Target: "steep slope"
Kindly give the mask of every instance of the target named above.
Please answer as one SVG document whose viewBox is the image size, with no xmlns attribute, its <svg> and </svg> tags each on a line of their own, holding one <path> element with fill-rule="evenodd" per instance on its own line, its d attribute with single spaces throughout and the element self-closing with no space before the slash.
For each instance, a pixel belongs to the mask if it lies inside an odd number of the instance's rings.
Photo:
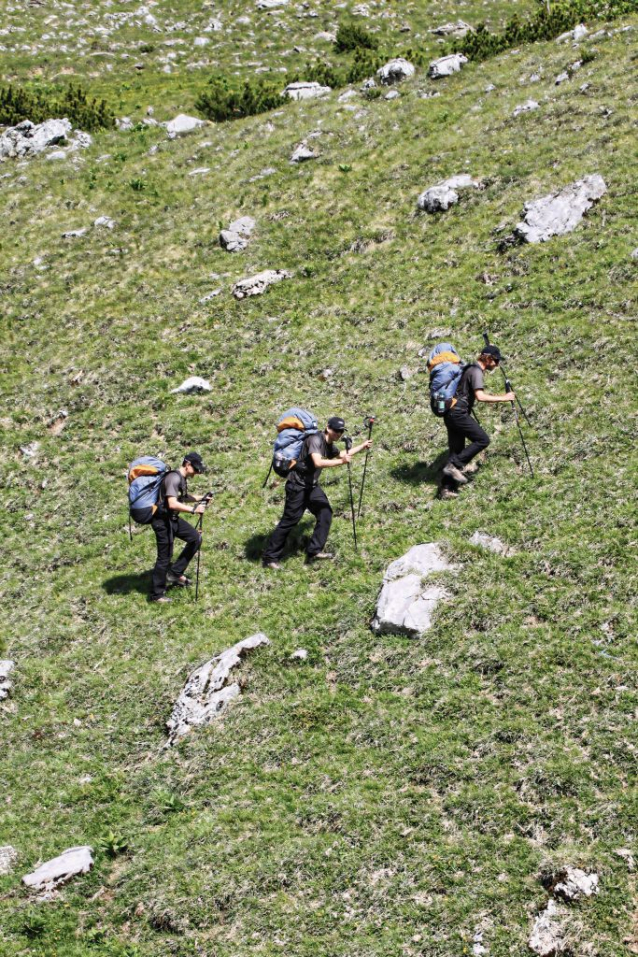
<svg viewBox="0 0 638 957">
<path fill-rule="evenodd" d="M 0 641 L 1 657 L 15 660 L 14 686 L 0 713 L 1 840 L 20 853 L 14 873 L 0 877 L 2 953 L 59 955 L 206 954 L 452 955 L 482 944 L 491 955 L 524 953 L 534 917 L 548 897 L 539 878 L 568 862 L 599 873 L 601 893 L 570 910 L 571 952 L 620 956 L 632 936 L 634 880 L 622 856 L 635 835 L 634 643 L 636 583 L 632 510 L 636 257 L 635 107 L 638 90 L 632 58 L 638 20 L 633 16 L 577 49 L 552 42 L 525 47 L 435 85 L 420 71 L 395 100 L 314 101 L 171 141 L 161 128 L 97 134 L 92 148 L 58 164 L 42 158 L 1 167 L 3 234 L 2 481 L 7 509 L 0 597 L 11 618 Z M 262 490 L 275 419 L 294 402 L 325 416 L 338 411 L 354 429 L 368 412 L 379 416 L 356 556 L 353 552 L 345 472 L 324 482 L 336 512 L 331 539 L 339 558 L 328 569 L 303 567 L 301 528 L 280 578 L 261 570 L 259 553 L 282 508 L 282 486 Z M 419 348 L 449 336 L 466 357 L 479 350 L 486 327 L 501 349 L 534 428 L 525 430 L 537 477 L 529 476 L 510 411 L 482 413 L 494 440 L 483 468 L 457 501 L 435 498 L 445 431 L 430 413 Z M 196 447 L 211 464 L 216 501 L 206 517 L 201 600 L 181 594 L 164 610 L 146 604 L 153 534 L 140 528 L 127 540 L 124 469 L 141 452 L 176 458 Z M 384 568 L 412 544 L 438 540 L 460 568 L 430 632 L 421 640 L 372 635 L 369 625 Z M 246 688 L 222 721 L 164 752 L 166 718 L 192 668 L 257 630 L 272 641 L 241 666 Z M 572 234 L 535 247 L 507 244 L 525 203 L 593 172 L 602 175 L 609 190 Z M 18 879 L 37 863 L 82 843 L 96 848 L 95 868 L 48 903 L 34 903 Z M 416 197 L 435 181 L 467 171 L 483 183 L 440 217 L 417 213 Z M 270 267 L 293 275 L 256 299 L 234 300 L 232 283 Z M 246 252 L 230 255 L 218 246 L 219 229 L 241 214 L 258 221 Z M 498 536 L 515 550 L 505 559 L 468 544 L 477 529 Z M 192 373 L 211 380 L 210 396 L 176 396 L 170 391 Z M 320 155 L 299 167 L 288 162 L 293 148 L 306 138 Z M 580 58 L 581 69 L 558 87 L 554 78 Z M 532 96 L 540 108 L 514 118 L 514 108 Z M 114 219 L 112 230 L 91 225 L 102 215 Z M 289 658 L 299 646 L 310 652 L 303 664 Z"/>
</svg>

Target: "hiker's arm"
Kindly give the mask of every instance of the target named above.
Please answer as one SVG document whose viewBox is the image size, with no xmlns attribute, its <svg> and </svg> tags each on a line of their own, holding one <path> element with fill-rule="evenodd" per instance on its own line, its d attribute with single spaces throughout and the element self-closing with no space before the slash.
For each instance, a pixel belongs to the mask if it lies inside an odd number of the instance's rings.
<svg viewBox="0 0 638 957">
<path fill-rule="evenodd" d="M 487 393 L 481 389 L 475 391 L 475 397 L 477 401 L 494 403 L 501 402 L 511 402 L 515 400 L 515 392 L 509 392 L 497 395 Z"/>
<path fill-rule="evenodd" d="M 179 502 L 177 498 L 170 496 L 167 499 L 167 506 L 169 510 L 179 512 L 184 512 L 192 514 L 201 514 L 204 510 L 206 506 L 200 505 L 196 506 L 181 502 Z"/>
<path fill-rule="evenodd" d="M 320 453 L 315 452 L 310 455 L 315 468 L 320 469 L 344 465 L 346 460 L 341 457 L 337 457 L 330 459 L 322 457 Z M 345 455 L 342 451 L 341 456 Z"/>
<path fill-rule="evenodd" d="M 372 440 L 368 439 L 357 446 L 350 449 L 350 454 L 351 456 L 359 453 L 364 450 L 372 447 Z M 339 454 L 343 455 L 343 452 Z"/>
</svg>

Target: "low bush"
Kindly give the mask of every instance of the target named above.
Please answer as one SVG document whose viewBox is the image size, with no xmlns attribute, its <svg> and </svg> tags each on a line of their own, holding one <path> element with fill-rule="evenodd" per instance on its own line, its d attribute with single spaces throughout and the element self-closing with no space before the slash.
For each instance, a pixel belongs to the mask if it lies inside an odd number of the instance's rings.
<svg viewBox="0 0 638 957">
<path fill-rule="evenodd" d="M 247 80 L 237 87 L 232 85 L 228 78 L 217 73 L 209 82 L 207 89 L 200 94 L 195 103 L 197 110 L 210 120 L 220 122 L 258 114 L 283 105 L 288 102 L 288 98 L 282 95 L 278 89 L 262 80 Z"/>
<path fill-rule="evenodd" d="M 335 53 L 343 53 L 363 49 L 373 50 L 378 48 L 378 40 L 373 36 L 363 27 L 353 22 L 342 22 L 339 25 L 334 43 Z"/>
<path fill-rule="evenodd" d="M 104 99 L 99 100 L 90 96 L 82 87 L 72 85 L 63 89 L 59 88 L 31 89 L 10 84 L 0 88 L 0 125 L 12 126 L 27 119 L 37 124 L 52 118 L 68 118 L 73 126 L 89 132 L 104 128 L 113 128 L 115 124 L 115 116 Z"/>
</svg>

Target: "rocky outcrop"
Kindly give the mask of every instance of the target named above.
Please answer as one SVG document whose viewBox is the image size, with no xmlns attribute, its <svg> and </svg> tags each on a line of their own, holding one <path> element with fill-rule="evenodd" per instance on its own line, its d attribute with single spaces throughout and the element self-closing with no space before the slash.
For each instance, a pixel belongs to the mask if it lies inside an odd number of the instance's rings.
<svg viewBox="0 0 638 957">
<path fill-rule="evenodd" d="M 401 56 L 390 60 L 379 69 L 377 71 L 376 75 L 382 85 L 392 85 L 402 81 L 414 75 L 415 71 L 415 66 Z"/>
<path fill-rule="evenodd" d="M 32 873 L 25 875 L 22 879 L 23 883 L 28 887 L 39 892 L 49 892 L 66 883 L 78 875 L 88 873 L 93 865 L 92 849 L 86 845 L 67 849 L 59 856 L 43 864 Z"/>
<path fill-rule="evenodd" d="M 323 86 L 317 82 L 295 82 L 287 85 L 282 94 L 294 100 L 304 100 L 326 96 L 331 92 L 331 88 L 327 86 Z"/>
<path fill-rule="evenodd" d="M 593 204 L 601 198 L 608 189 L 601 175 L 593 174 L 571 184 L 561 190 L 525 204 L 523 221 L 515 227 L 514 236 L 519 240 L 531 243 L 545 242 L 555 236 L 563 235 L 573 231 Z"/>
<path fill-rule="evenodd" d="M 397 633 L 417 637 L 426 632 L 431 626 L 433 613 L 439 601 L 448 595 L 440 585 L 424 585 L 423 579 L 434 573 L 455 570 L 456 566 L 449 563 L 436 542 L 413 546 L 407 553 L 389 566 L 384 576 L 382 588 L 377 603 L 376 613 L 371 626 L 376 633 Z"/>
<path fill-rule="evenodd" d="M 23 121 L 15 126 L 7 129 L 0 137 L 0 159 L 22 158 L 29 157 L 42 153 L 52 146 L 64 146 L 73 149 L 86 148 L 92 144 L 91 135 L 78 131 L 72 134 L 72 125 L 67 118 L 61 119 L 51 119 L 39 124 L 34 124 L 27 120 Z"/>
<path fill-rule="evenodd" d="M 528 944 L 531 950 L 541 957 L 556 957 L 564 951 L 566 946 L 566 929 L 564 919 L 566 913 L 551 899 L 545 908 L 536 918 Z"/>
<path fill-rule="evenodd" d="M 433 79 L 437 79 L 449 76 L 460 71 L 463 65 L 468 62 L 468 58 L 461 54 L 450 54 L 450 55 L 440 58 L 431 62 L 428 69 L 428 76 Z"/>
<path fill-rule="evenodd" d="M 184 114 L 179 114 L 172 120 L 162 124 L 166 128 L 169 138 L 173 139 L 180 136 L 187 135 L 199 129 L 205 125 L 205 121 L 199 118 L 192 117 Z"/>
<path fill-rule="evenodd" d="M 238 281 L 233 287 L 233 295 L 236 299 L 240 300 L 247 297 L 263 294 L 271 285 L 278 283 L 292 276 L 287 270 L 266 270 L 251 277 Z"/>
<path fill-rule="evenodd" d="M 418 198 L 417 205 L 419 209 L 431 213 L 444 211 L 459 202 L 459 191 L 471 188 L 478 188 L 479 182 L 467 174 L 460 174 L 449 178 L 424 191 Z"/>
<path fill-rule="evenodd" d="M 169 736 L 167 746 L 171 746 L 180 738 L 194 728 L 210 724 L 223 712 L 229 703 L 240 695 L 241 690 L 239 682 L 229 683 L 230 672 L 239 665 L 242 657 L 249 651 L 270 643 L 267 637 L 260 632 L 237 643 L 201 666 L 192 673 L 175 704 L 167 725 Z"/>
<path fill-rule="evenodd" d="M 229 226 L 221 231 L 219 236 L 220 244 L 227 252 L 238 252 L 242 251 L 247 247 L 251 234 L 254 229 L 256 224 L 254 219 L 248 216 L 244 216 L 230 223 Z"/>
<path fill-rule="evenodd" d="M 449 22 L 434 28 L 430 31 L 433 35 L 446 37 L 461 38 L 465 37 L 468 33 L 473 32 L 473 27 L 460 19 L 455 22 Z"/>
</svg>

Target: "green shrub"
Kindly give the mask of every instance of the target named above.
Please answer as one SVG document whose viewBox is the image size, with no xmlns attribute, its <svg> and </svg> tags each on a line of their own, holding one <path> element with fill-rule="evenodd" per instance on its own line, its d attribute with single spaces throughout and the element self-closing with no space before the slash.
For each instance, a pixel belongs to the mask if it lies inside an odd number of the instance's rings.
<svg viewBox="0 0 638 957">
<path fill-rule="evenodd" d="M 220 74 L 217 74 L 210 79 L 207 89 L 197 99 L 195 105 L 198 111 L 208 119 L 220 122 L 258 114 L 283 105 L 289 101 L 273 85 L 268 85 L 262 80 L 246 80 L 238 88 L 232 85 L 228 78 Z"/>
<path fill-rule="evenodd" d="M 91 98 L 82 87 L 71 85 L 65 88 L 49 88 L 31 89 L 10 84 L 0 88 L 0 124 L 12 126 L 24 120 L 39 123 L 52 118 L 68 118 L 73 126 L 89 131 L 115 127 L 115 117 L 104 99 Z"/>
<path fill-rule="evenodd" d="M 353 59 L 347 74 L 346 83 L 355 83 L 373 75 L 379 67 L 383 65 L 387 58 L 374 51 L 363 49 L 357 49 L 354 54 Z"/>
<path fill-rule="evenodd" d="M 340 53 L 349 52 L 361 49 L 375 50 L 378 46 L 378 40 L 374 37 L 363 27 L 353 22 L 342 22 L 339 25 L 334 43 L 335 52 Z"/>
<path fill-rule="evenodd" d="M 343 69 L 337 68 L 327 61 L 321 60 L 316 60 L 307 63 L 304 69 L 295 75 L 294 82 L 304 81 L 305 82 L 317 82 L 324 86 L 335 88 L 345 85 L 346 81 L 345 77 L 346 75 Z"/>
</svg>

